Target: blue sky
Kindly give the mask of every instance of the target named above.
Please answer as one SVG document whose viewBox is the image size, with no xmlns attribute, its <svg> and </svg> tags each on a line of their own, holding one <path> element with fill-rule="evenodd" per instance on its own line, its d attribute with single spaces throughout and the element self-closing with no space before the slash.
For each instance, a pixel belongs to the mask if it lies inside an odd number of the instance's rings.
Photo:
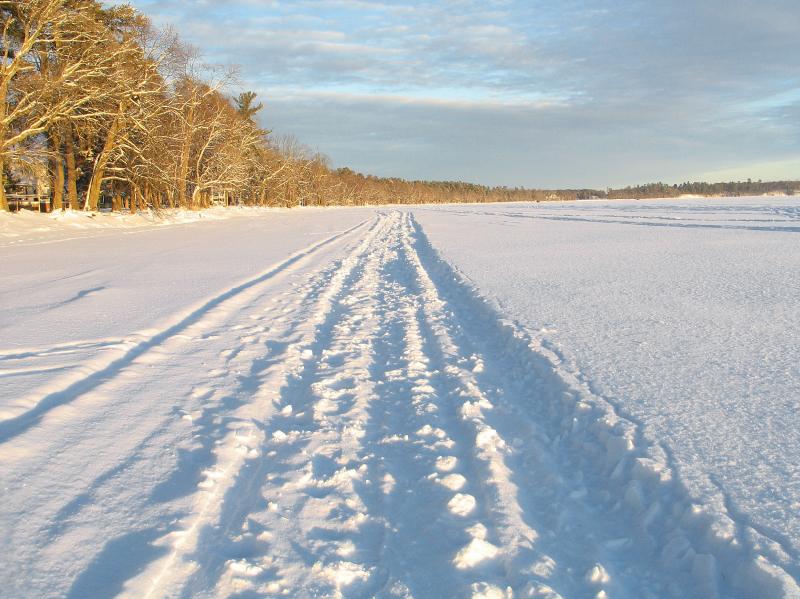
<svg viewBox="0 0 800 599">
<path fill-rule="evenodd" d="M 185 40 L 199 47 L 208 61 L 237 64 L 241 70 L 241 88 L 257 91 L 265 105 L 262 124 L 277 133 L 292 133 L 304 143 L 330 156 L 332 164 L 374 174 L 540 187 L 602 187 L 658 180 L 677 182 L 691 179 L 800 178 L 800 5 L 797 0 L 527 0 L 412 2 L 405 1 L 333 0 L 262 1 L 256 0 L 134 0 L 133 4 L 159 23 L 172 23 Z"/>
</svg>

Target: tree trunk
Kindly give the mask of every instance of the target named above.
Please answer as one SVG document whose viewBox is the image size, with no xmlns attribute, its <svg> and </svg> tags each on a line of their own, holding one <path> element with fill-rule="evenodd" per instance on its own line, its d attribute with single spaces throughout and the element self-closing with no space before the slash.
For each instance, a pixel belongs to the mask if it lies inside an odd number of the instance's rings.
<svg viewBox="0 0 800 599">
<path fill-rule="evenodd" d="M 9 207 L 7 201 L 5 191 L 5 156 L 4 152 L 5 148 L 6 135 L 7 131 L 5 127 L 0 127 L 0 211 L 9 211 Z M 5 83 L 0 86 L 0 116 L 0 121 L 4 120 L 6 116 L 7 110 L 8 85 Z"/>
<path fill-rule="evenodd" d="M 67 194 L 67 198 L 70 208 L 77 210 L 79 206 L 77 190 L 77 173 L 75 157 L 75 152 L 72 129 L 70 124 L 67 124 L 64 131 L 67 174 L 66 180 Z"/>
<path fill-rule="evenodd" d="M 64 170 L 63 159 L 61 151 L 61 141 L 59 135 L 55 132 L 51 134 L 51 140 L 53 152 L 53 156 L 51 162 L 52 173 L 51 184 L 52 210 L 63 210 L 64 184 Z"/>
<path fill-rule="evenodd" d="M 194 121 L 194 107 L 190 106 L 187 118 L 187 123 L 184 132 L 182 144 L 177 184 L 178 186 L 178 206 L 185 207 L 187 203 L 186 193 L 187 189 L 187 180 L 189 169 L 189 162 Z M 194 204 L 194 194 L 191 202 Z"/>
<path fill-rule="evenodd" d="M 5 178 L 4 163 L 4 159 L 2 155 L 0 155 L 0 211 L 9 211 L 9 207 L 7 201 L 5 191 Z"/>
<path fill-rule="evenodd" d="M 129 202 L 130 206 L 130 211 L 131 215 L 136 214 L 137 209 L 138 197 L 138 187 L 132 187 L 131 190 Z"/>
<path fill-rule="evenodd" d="M 103 148 L 96 158 L 86 197 L 84 210 L 96 211 L 98 207 L 98 203 L 100 195 L 102 182 L 105 170 L 116 142 L 116 138 L 121 124 L 121 115 L 117 115 L 107 135 Z M 123 111 L 120 106 L 120 113 Z"/>
</svg>

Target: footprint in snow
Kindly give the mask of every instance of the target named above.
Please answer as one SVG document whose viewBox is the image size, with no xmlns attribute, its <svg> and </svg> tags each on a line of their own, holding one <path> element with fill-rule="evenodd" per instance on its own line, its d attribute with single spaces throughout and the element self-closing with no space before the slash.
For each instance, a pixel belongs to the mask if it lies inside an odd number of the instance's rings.
<svg viewBox="0 0 800 599">
<path fill-rule="evenodd" d="M 485 561 L 496 557 L 500 551 L 499 548 L 486 540 L 487 530 L 483 524 L 478 523 L 466 530 L 473 537 L 471 541 L 459 551 L 453 560 L 455 567 L 459 569 L 467 569 L 472 568 Z"/>
<path fill-rule="evenodd" d="M 453 491 L 457 491 L 461 489 L 466 485 L 467 480 L 462 474 L 450 474 L 440 479 L 435 474 L 434 476 L 436 481 L 446 488 Z"/>
<path fill-rule="evenodd" d="M 476 499 L 471 495 L 467 494 L 457 493 L 448 503 L 448 508 L 450 512 L 458 516 L 465 517 L 471 514 L 475 510 L 476 504 Z"/>
<path fill-rule="evenodd" d="M 205 387 L 195 387 L 190 394 L 192 398 L 199 399 L 205 399 L 209 397 L 214 392 L 210 389 Z"/>
<path fill-rule="evenodd" d="M 441 472 L 450 472 L 456 467 L 458 460 L 455 456 L 440 456 L 436 458 L 436 468 Z"/>
</svg>

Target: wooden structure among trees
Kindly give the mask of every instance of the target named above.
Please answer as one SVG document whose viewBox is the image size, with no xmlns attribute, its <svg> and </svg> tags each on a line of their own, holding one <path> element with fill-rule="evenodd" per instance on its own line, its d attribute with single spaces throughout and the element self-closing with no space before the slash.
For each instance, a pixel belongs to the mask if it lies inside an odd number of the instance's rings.
<svg viewBox="0 0 800 599">
<path fill-rule="evenodd" d="M 22 209 L 29 209 L 41 212 L 51 212 L 51 198 L 49 192 L 43 192 L 38 185 L 23 184 L 9 186 L 6 191 L 6 199 L 10 211 L 18 212 Z"/>
</svg>

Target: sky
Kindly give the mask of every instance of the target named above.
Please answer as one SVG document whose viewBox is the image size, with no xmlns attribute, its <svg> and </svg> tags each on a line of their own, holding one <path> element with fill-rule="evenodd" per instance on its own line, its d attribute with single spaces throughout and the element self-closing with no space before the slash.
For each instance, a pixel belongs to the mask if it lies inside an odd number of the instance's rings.
<svg viewBox="0 0 800 599">
<path fill-rule="evenodd" d="M 334 167 L 345 166 L 364 173 L 413 179 L 461 180 L 493 185 L 563 188 L 619 186 L 654 181 L 800 179 L 800 2 L 794 0 L 447 0 L 436 2 L 349 0 L 135 0 L 131 3 L 159 24 L 171 23 L 184 39 L 199 48 L 207 62 L 239 65 L 239 82 L 232 92 L 255 90 L 264 104 L 260 122 L 276 135 L 292 134 L 306 145 L 327 155 Z"/>
</svg>

